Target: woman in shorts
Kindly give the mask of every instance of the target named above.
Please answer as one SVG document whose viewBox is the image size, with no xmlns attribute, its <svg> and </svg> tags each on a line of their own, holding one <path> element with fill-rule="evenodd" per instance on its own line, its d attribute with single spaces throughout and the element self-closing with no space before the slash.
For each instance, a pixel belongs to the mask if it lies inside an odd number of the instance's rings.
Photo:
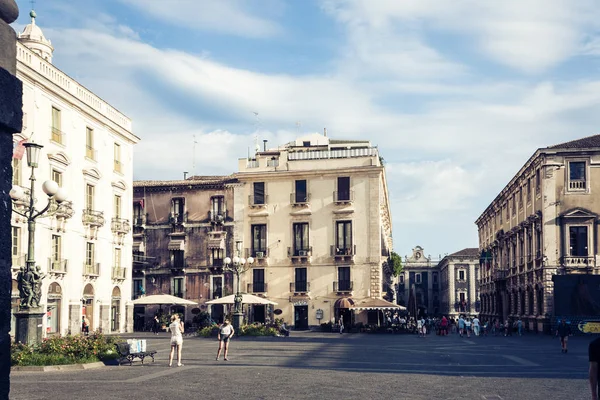
<svg viewBox="0 0 600 400">
<path fill-rule="evenodd" d="M 178 366 L 180 367 L 184 365 L 181 363 L 182 343 L 183 339 L 182 335 L 184 331 L 184 324 L 180 319 L 178 314 L 173 314 L 171 317 L 171 323 L 169 327 L 171 334 L 171 347 L 169 359 L 169 367 L 171 367 L 174 356 L 174 353 L 177 348 L 177 352 Z"/>
<path fill-rule="evenodd" d="M 231 325 L 229 320 L 225 320 L 223 324 L 219 327 L 218 336 L 219 345 L 216 359 L 218 362 L 221 351 L 224 346 L 224 360 L 227 361 L 228 350 L 228 346 L 230 338 L 234 335 L 235 331 Z"/>
</svg>

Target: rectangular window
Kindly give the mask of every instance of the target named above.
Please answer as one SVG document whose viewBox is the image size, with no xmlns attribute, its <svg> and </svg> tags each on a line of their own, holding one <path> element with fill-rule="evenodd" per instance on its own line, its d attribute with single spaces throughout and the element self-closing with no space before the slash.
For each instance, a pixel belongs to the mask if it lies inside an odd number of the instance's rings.
<svg viewBox="0 0 600 400">
<path fill-rule="evenodd" d="M 538 169 L 536 170 L 535 179 L 535 185 L 536 195 L 540 194 L 541 184 L 541 174 L 540 169 Z"/>
<path fill-rule="evenodd" d="M 298 292 L 307 292 L 307 268 L 295 268 L 295 291 Z"/>
<path fill-rule="evenodd" d="M 417 284 L 421 284 L 422 282 L 422 273 L 417 272 L 416 274 L 415 272 L 415 283 Z"/>
<path fill-rule="evenodd" d="M 12 236 L 12 257 L 19 257 L 20 255 L 21 241 L 21 229 L 22 228 L 13 226 L 12 228 L 11 226 Z"/>
<path fill-rule="evenodd" d="M 182 250 L 173 250 L 171 251 L 172 263 L 172 267 L 174 268 L 181 269 L 185 267 L 184 263 L 185 263 L 184 251 Z"/>
<path fill-rule="evenodd" d="M 184 209 L 185 203 L 183 198 L 173 198 L 171 202 L 171 216 L 173 220 L 173 222 L 181 222 L 183 221 Z"/>
<path fill-rule="evenodd" d="M 338 290 L 341 291 L 347 291 L 351 290 L 350 269 L 350 267 L 339 267 L 338 270 Z"/>
<path fill-rule="evenodd" d="M 114 210 L 113 210 L 115 219 L 116 218 L 121 218 L 121 208 L 122 200 L 121 196 L 117 195 L 115 195 L 114 198 Z"/>
<path fill-rule="evenodd" d="M 253 200 L 252 204 L 257 205 L 261 205 L 266 204 L 265 193 L 265 183 L 263 182 L 254 182 L 253 185 Z"/>
<path fill-rule="evenodd" d="M 52 132 L 51 136 L 51 140 L 57 143 L 62 144 L 62 140 L 61 121 L 61 111 L 53 106 L 52 108 L 52 124 L 51 128 Z"/>
<path fill-rule="evenodd" d="M 294 256 L 302 256 L 307 255 L 309 248 L 309 223 L 293 223 L 294 239 Z"/>
<path fill-rule="evenodd" d="M 213 276 L 212 279 L 212 299 L 216 299 L 224 297 L 223 296 L 223 278 L 220 276 Z"/>
<path fill-rule="evenodd" d="M 141 224 L 142 221 L 141 221 L 143 214 L 143 210 L 141 202 L 137 201 L 133 203 L 133 217 L 137 222 L 137 223 Z"/>
<path fill-rule="evenodd" d="M 267 250 L 267 224 L 260 224 L 256 225 L 251 225 L 252 235 L 252 257 L 264 257 Z"/>
<path fill-rule="evenodd" d="M 295 203 L 304 203 L 308 202 L 307 185 L 307 181 L 305 180 L 296 180 L 295 183 Z"/>
<path fill-rule="evenodd" d="M 173 294 L 171 295 L 182 298 L 184 297 L 184 291 L 183 286 L 184 282 L 182 277 L 177 277 L 179 278 L 173 278 Z"/>
<path fill-rule="evenodd" d="M 88 242 L 86 243 L 86 247 L 85 264 L 89 266 L 90 266 L 94 265 L 95 255 L 95 244 L 92 242 Z"/>
<path fill-rule="evenodd" d="M 145 292 L 143 286 L 143 279 L 134 279 L 132 280 L 133 286 L 133 293 L 134 299 L 136 299 L 142 296 Z"/>
<path fill-rule="evenodd" d="M 526 189 L 527 201 L 528 202 L 532 201 L 531 200 L 532 195 L 531 190 L 531 184 L 532 178 L 531 178 L 527 179 Z"/>
<path fill-rule="evenodd" d="M 52 235 L 52 261 L 60 261 L 61 259 L 61 252 L 62 248 L 61 243 L 62 239 L 60 235 Z"/>
<path fill-rule="evenodd" d="M 337 221 L 336 224 L 336 255 L 352 255 L 352 221 Z"/>
<path fill-rule="evenodd" d="M 519 208 L 522 208 L 523 206 L 523 190 L 521 186 L 519 189 L 518 196 Z"/>
<path fill-rule="evenodd" d="M 586 185 L 586 163 L 582 161 L 575 162 L 569 162 L 569 190 L 585 190 L 587 186 Z"/>
<path fill-rule="evenodd" d="M 577 256 L 584 257 L 588 256 L 588 226 L 570 226 L 569 229 L 569 239 L 570 247 L 569 256 Z"/>
<path fill-rule="evenodd" d="M 86 157 L 92 160 L 95 160 L 94 139 L 94 131 L 91 127 L 86 127 Z"/>
<path fill-rule="evenodd" d="M 211 198 L 211 210 L 213 217 L 213 218 L 217 218 L 219 215 L 223 216 L 225 212 L 224 196 L 215 196 Z"/>
<path fill-rule="evenodd" d="M 460 302 L 462 303 L 466 302 L 466 293 L 462 292 L 460 292 L 459 295 Z"/>
<path fill-rule="evenodd" d="M 465 279 L 465 271 L 463 270 L 459 270 L 458 273 L 458 279 L 462 281 L 466 280 Z"/>
<path fill-rule="evenodd" d="M 122 253 L 121 248 L 114 248 L 114 259 L 113 266 L 116 268 L 120 268 L 122 264 L 121 263 L 121 257 Z"/>
<path fill-rule="evenodd" d="M 94 210 L 95 186 L 94 188 L 94 186 L 90 184 L 86 184 L 86 195 L 85 204 L 86 210 Z"/>
<path fill-rule="evenodd" d="M 14 158 L 12 160 L 12 168 L 13 172 L 12 177 L 12 184 L 15 185 L 21 185 L 21 168 L 22 162 L 20 159 Z"/>
<path fill-rule="evenodd" d="M 51 180 L 57 183 L 59 187 L 63 187 L 63 174 L 62 172 L 55 169 L 52 169 Z"/>
<path fill-rule="evenodd" d="M 253 269 L 253 291 L 256 293 L 263 293 L 267 290 L 265 290 L 264 269 Z"/>
<path fill-rule="evenodd" d="M 219 267 L 223 266 L 224 254 L 224 249 L 220 248 L 213 248 L 209 250 L 211 250 L 212 264 L 213 267 Z"/>
<path fill-rule="evenodd" d="M 114 171 L 117 172 L 122 172 L 121 155 L 121 149 L 120 144 L 116 143 L 114 143 Z"/>
<path fill-rule="evenodd" d="M 350 177 L 338 177 L 337 180 L 337 200 L 340 201 L 349 201 L 350 199 Z"/>
</svg>

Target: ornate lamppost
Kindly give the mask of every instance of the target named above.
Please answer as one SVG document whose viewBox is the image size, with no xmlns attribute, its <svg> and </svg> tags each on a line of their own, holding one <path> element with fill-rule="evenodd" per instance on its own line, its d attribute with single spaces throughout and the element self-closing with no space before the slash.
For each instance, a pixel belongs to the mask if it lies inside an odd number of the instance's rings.
<svg viewBox="0 0 600 400">
<path fill-rule="evenodd" d="M 46 311 L 40 303 L 41 299 L 41 287 L 44 276 L 39 265 L 35 267 L 35 234 L 36 218 L 55 215 L 59 209 L 59 205 L 67 199 L 65 191 L 59 187 L 57 183 L 51 180 L 45 181 L 42 186 L 42 190 L 48 197 L 48 203 L 43 209 L 39 210 L 35 207 L 36 200 L 35 195 L 35 170 L 38 166 L 40 151 L 44 146 L 34 143 L 26 143 L 22 145 L 26 148 L 27 164 L 31 168 L 30 187 L 28 194 L 21 186 L 13 186 L 9 194 L 13 202 L 12 212 L 26 218 L 28 229 L 28 246 L 26 262 L 26 266 L 21 268 L 17 278 L 20 295 L 20 304 L 19 311 L 15 313 L 16 321 L 16 342 L 31 344 L 42 341 L 42 324 Z"/>
<path fill-rule="evenodd" d="M 224 258 L 225 267 L 222 269 L 235 273 L 237 280 L 237 287 L 234 299 L 234 308 L 232 325 L 235 330 L 238 331 L 243 322 L 242 301 L 242 295 L 240 292 L 240 275 L 249 270 L 254 262 L 254 258 L 250 257 L 247 259 L 240 257 L 242 242 L 240 241 L 236 241 L 236 255 L 232 259 L 228 257 Z"/>
</svg>

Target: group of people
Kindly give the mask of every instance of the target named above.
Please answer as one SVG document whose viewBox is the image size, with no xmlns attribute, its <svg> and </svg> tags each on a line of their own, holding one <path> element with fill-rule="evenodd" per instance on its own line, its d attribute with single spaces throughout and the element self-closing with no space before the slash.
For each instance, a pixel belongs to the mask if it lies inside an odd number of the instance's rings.
<svg viewBox="0 0 600 400">
<path fill-rule="evenodd" d="M 173 314 L 171 317 L 171 321 L 169 326 L 169 330 L 171 334 L 171 342 L 170 340 L 171 348 L 169 358 L 169 366 L 171 368 L 175 354 L 177 352 L 177 366 L 184 366 L 181 361 L 182 357 L 182 348 L 183 342 L 184 324 L 181 320 L 178 314 Z M 229 342 L 235 333 L 233 327 L 227 318 L 219 327 L 217 337 L 219 344 L 216 359 L 218 361 L 223 350 L 224 361 L 227 361 Z"/>
</svg>

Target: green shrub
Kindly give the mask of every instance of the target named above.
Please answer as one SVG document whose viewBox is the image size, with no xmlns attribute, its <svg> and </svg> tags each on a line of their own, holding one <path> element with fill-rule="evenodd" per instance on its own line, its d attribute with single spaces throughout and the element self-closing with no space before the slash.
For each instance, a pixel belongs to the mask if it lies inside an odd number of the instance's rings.
<svg viewBox="0 0 600 400">
<path fill-rule="evenodd" d="M 212 325 L 212 320 L 209 313 L 204 311 L 199 312 L 201 313 L 196 314 L 193 318 L 192 322 L 195 324 L 198 324 L 200 328 L 208 327 Z"/>
<path fill-rule="evenodd" d="M 240 336 L 276 336 L 278 333 L 278 329 L 273 327 L 269 327 L 261 324 L 252 324 L 248 325 L 244 325 L 240 327 L 239 332 L 235 332 Z"/>
<path fill-rule="evenodd" d="M 218 325 L 212 325 L 199 329 L 197 332 L 199 336 L 206 337 L 217 336 L 218 329 Z"/>
</svg>

